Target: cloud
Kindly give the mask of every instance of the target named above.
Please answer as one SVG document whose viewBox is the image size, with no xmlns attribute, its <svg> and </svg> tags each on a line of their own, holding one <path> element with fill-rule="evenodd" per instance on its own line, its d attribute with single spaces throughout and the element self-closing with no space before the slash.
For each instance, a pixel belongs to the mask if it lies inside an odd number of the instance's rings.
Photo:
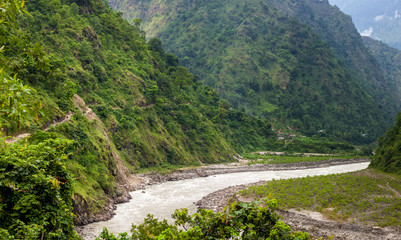
<svg viewBox="0 0 401 240">
<path fill-rule="evenodd" d="M 381 21 L 387 16 L 385 14 L 377 16 L 373 19 L 377 22 Z"/>
<path fill-rule="evenodd" d="M 373 31 L 374 31 L 372 27 L 368 28 L 370 29 L 367 29 L 360 33 L 361 36 L 365 36 L 370 37 L 372 35 Z"/>
<path fill-rule="evenodd" d="M 401 17 L 401 16 L 398 11 L 397 9 L 395 12 L 395 19 L 397 19 Z"/>
</svg>

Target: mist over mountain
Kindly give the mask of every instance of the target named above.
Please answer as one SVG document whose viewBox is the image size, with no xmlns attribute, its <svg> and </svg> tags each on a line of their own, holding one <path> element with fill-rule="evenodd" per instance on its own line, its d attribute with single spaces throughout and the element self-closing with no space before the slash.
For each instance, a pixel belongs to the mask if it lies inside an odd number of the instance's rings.
<svg viewBox="0 0 401 240">
<path fill-rule="evenodd" d="M 337 6 L 346 13 L 352 16 L 353 20 L 361 35 L 371 37 L 375 39 L 380 40 L 393 47 L 401 49 L 401 1 L 397 0 L 373 0 L 369 1 L 357 0 L 330 0 L 330 3 Z"/>
</svg>

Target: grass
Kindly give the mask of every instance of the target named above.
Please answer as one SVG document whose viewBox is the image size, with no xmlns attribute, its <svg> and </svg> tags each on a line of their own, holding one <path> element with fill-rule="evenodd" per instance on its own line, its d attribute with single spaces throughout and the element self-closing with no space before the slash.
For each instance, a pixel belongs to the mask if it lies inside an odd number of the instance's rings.
<svg viewBox="0 0 401 240">
<path fill-rule="evenodd" d="M 258 186 L 253 186 L 240 192 L 241 195 L 257 199 L 265 197 L 273 198 L 277 199 L 279 208 L 284 209 L 302 209 L 320 212 L 330 219 L 341 221 L 345 221 L 365 223 L 370 226 L 381 226 L 379 227 L 391 226 L 401 231 L 401 176 L 386 174 L 377 170 L 368 169 L 359 172 L 333 175 L 284 180 L 274 180 L 264 185 Z"/>
<path fill-rule="evenodd" d="M 327 160 L 336 159 L 349 159 L 366 158 L 370 157 L 364 157 L 359 155 L 351 154 L 339 154 L 321 155 L 317 156 L 306 154 L 290 154 L 286 153 L 281 155 L 269 154 L 249 153 L 242 156 L 246 159 L 253 160 L 251 164 L 274 164 L 287 163 L 310 162 L 323 161 Z"/>
<path fill-rule="evenodd" d="M 139 173 L 150 174 L 148 173 L 154 174 L 158 174 L 165 175 L 170 174 L 176 170 L 182 169 L 184 167 L 189 167 L 185 165 L 173 165 L 168 163 L 164 163 L 159 166 L 155 166 L 146 168 L 141 168 L 136 170 L 135 173 Z M 188 166 L 194 166 L 194 168 L 199 167 L 194 164 L 196 163 L 193 163 Z"/>
</svg>

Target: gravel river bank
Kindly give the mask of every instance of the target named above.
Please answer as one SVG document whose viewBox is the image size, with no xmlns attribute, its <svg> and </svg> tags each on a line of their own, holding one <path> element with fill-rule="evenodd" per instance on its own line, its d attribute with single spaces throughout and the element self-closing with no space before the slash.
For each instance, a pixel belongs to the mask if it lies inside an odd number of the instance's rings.
<svg viewBox="0 0 401 240">
<path fill-rule="evenodd" d="M 98 222 L 76 228 L 85 239 L 95 239 L 100 233 L 104 226 L 108 228 L 110 232 L 116 233 L 123 232 L 129 232 L 132 223 L 137 224 L 141 224 L 148 213 L 153 214 L 156 218 L 171 220 L 171 215 L 175 209 L 182 208 L 188 208 L 191 212 L 195 212 L 197 208 L 195 203 L 204 197 L 214 192 L 233 186 L 247 184 L 275 179 L 282 179 L 350 172 L 365 169 L 369 163 L 369 159 L 347 160 L 337 159 L 319 162 L 295 164 L 259 165 L 223 164 L 191 169 L 175 171 L 171 174 L 163 175 L 158 174 L 154 175 L 141 174 L 132 178 L 139 190 L 130 193 L 132 198 L 129 202 L 117 205 L 114 217 L 108 221 Z"/>
</svg>

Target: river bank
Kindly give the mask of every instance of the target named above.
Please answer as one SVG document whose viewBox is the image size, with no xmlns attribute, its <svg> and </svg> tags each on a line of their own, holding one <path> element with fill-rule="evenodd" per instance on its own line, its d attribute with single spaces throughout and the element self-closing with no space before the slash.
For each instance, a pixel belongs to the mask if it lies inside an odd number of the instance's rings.
<svg viewBox="0 0 401 240">
<path fill-rule="evenodd" d="M 337 221 L 327 218 L 323 213 L 298 209 L 289 209 L 287 210 L 277 210 L 277 213 L 282 217 L 282 221 L 291 226 L 292 230 L 309 232 L 314 238 L 323 237 L 323 239 L 339 239 L 384 240 L 400 240 L 401 233 L 399 230 L 392 227 L 388 227 L 368 226 L 366 223 L 354 218 L 349 221 Z M 204 197 L 195 204 L 200 208 L 212 210 L 215 212 L 222 211 L 229 201 L 236 200 L 238 201 L 249 202 L 253 200 L 252 198 L 247 198 L 237 194 L 238 192 L 251 186 L 259 185 L 263 185 L 267 183 L 267 181 L 261 181 L 259 182 L 228 187 L 212 193 Z M 366 172 L 366 170 L 360 172 Z"/>
<path fill-rule="evenodd" d="M 119 205 L 116 211 L 117 216 L 107 222 L 93 223 L 76 229 L 87 239 L 93 239 L 105 225 L 115 233 L 129 231 L 131 222 L 139 224 L 148 213 L 154 214 L 158 218 L 169 218 L 170 214 L 177 208 L 189 208 L 192 212 L 196 211 L 196 207 L 193 203 L 205 196 L 215 191 L 234 185 L 257 182 L 260 180 L 283 179 L 294 177 L 300 177 L 308 175 L 318 175 L 352 171 L 351 169 L 359 170 L 362 163 L 365 169 L 368 163 L 369 159 L 337 160 L 307 163 L 271 165 L 249 165 L 245 162 L 207 166 L 194 169 L 183 169 L 175 171 L 169 174 L 142 174 L 132 175 L 130 179 L 131 183 L 136 186 L 137 191 L 130 193 L 133 198 L 130 202 Z M 128 223 L 127 227 L 122 227 L 127 221 Z M 347 167 L 340 166 L 345 164 Z"/>
<path fill-rule="evenodd" d="M 282 164 L 250 164 L 251 160 L 246 160 L 240 157 L 237 157 L 238 162 L 222 164 L 217 164 L 197 167 L 195 168 L 192 167 L 180 169 L 167 173 L 163 173 L 157 172 L 149 173 L 133 174 L 127 177 L 124 186 L 118 190 L 117 198 L 109 202 L 102 211 L 96 214 L 92 214 L 85 210 L 89 207 L 84 202 L 80 203 L 79 199 L 75 199 L 74 203 L 74 208 L 78 210 L 79 219 L 76 219 L 76 225 L 80 226 L 95 222 L 110 220 L 115 215 L 116 205 L 130 201 L 131 198 L 127 192 L 133 191 L 142 190 L 150 186 L 171 181 L 176 181 L 210 176 L 224 174 L 247 172 L 276 171 L 297 170 L 319 168 L 364 162 L 368 162 L 371 160 L 367 158 L 351 159 L 333 159 L 315 162 L 284 163 Z"/>
<path fill-rule="evenodd" d="M 313 162 L 284 163 L 282 164 L 249 164 L 251 161 L 238 158 L 239 162 L 224 164 L 218 164 L 198 167 L 193 169 L 179 169 L 167 174 L 157 173 L 135 174 L 132 178 L 131 184 L 135 185 L 135 190 L 141 189 L 147 186 L 171 181 L 175 181 L 215 175 L 234 173 L 245 172 L 275 171 L 297 170 L 319 168 L 342 165 L 366 162 L 370 162 L 370 158 L 346 159 L 335 159 Z"/>
</svg>

